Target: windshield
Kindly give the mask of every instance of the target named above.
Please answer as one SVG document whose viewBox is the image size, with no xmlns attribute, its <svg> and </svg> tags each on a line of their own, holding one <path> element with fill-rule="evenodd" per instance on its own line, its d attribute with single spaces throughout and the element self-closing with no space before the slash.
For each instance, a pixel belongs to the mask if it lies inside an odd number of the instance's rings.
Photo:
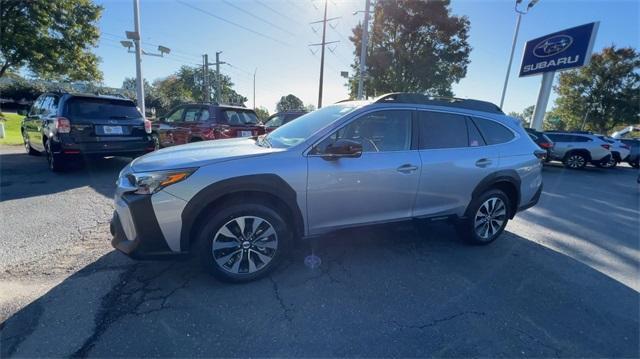
<svg viewBox="0 0 640 359">
<path fill-rule="evenodd" d="M 83 98 L 79 97 L 71 100 L 67 103 L 67 114 L 70 118 L 99 119 L 109 118 L 114 119 L 142 118 L 142 116 L 132 101 L 98 98 Z"/>
<path fill-rule="evenodd" d="M 273 147 L 280 148 L 286 148 L 294 146 L 304 141 L 319 130 L 327 126 L 356 108 L 358 104 L 353 103 L 346 103 L 331 105 L 304 115 L 278 128 L 265 137 L 266 142 Z"/>
</svg>

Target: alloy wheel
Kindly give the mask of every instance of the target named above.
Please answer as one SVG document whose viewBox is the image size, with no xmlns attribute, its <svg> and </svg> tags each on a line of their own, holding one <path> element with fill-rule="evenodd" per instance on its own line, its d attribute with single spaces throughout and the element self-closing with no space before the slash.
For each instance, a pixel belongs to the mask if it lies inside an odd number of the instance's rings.
<svg viewBox="0 0 640 359">
<path fill-rule="evenodd" d="M 223 225 L 216 233 L 213 239 L 211 249 L 214 259 L 220 268 L 233 274 L 240 275 L 252 274 L 262 269 L 272 261 L 278 250 L 278 237 L 273 225 L 263 218 L 252 216 L 241 216 L 232 219 Z"/>
<path fill-rule="evenodd" d="M 489 240 L 498 233 L 507 220 L 507 212 L 505 203 L 499 197 L 491 197 L 484 202 L 478 209 L 474 218 L 474 230 L 479 237 L 485 240 Z"/>
<path fill-rule="evenodd" d="M 580 168 L 584 166 L 585 164 L 585 158 L 579 155 L 573 155 L 568 158 L 567 163 L 570 168 Z"/>
</svg>

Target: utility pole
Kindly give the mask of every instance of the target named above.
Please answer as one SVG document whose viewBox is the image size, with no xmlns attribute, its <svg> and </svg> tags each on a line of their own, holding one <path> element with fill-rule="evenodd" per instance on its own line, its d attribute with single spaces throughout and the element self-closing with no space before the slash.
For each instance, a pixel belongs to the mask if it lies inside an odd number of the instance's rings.
<svg viewBox="0 0 640 359">
<path fill-rule="evenodd" d="M 209 63 L 208 58 L 208 54 L 203 54 L 204 62 L 204 80 L 206 89 L 205 90 L 205 102 L 211 101 L 210 94 L 209 68 L 210 65 L 216 65 L 216 94 L 215 98 L 217 103 L 220 103 L 221 84 L 220 67 L 221 64 L 227 64 L 219 60 L 219 55 L 223 52 L 221 51 L 216 52 L 216 63 Z"/>
<path fill-rule="evenodd" d="M 141 39 L 140 30 L 139 5 L 139 0 L 133 0 L 134 20 L 134 29 L 135 35 L 133 40 L 135 46 L 136 68 L 136 84 L 137 102 L 141 112 L 142 116 L 146 119 L 145 108 L 143 80 L 142 67 L 141 61 L 142 55 L 142 51 L 140 43 L 140 37 Z"/>
<path fill-rule="evenodd" d="M 324 65 L 325 49 L 325 45 L 338 42 L 339 41 L 334 41 L 326 42 L 326 26 L 327 22 L 334 20 L 339 18 L 337 17 L 327 19 L 327 0 L 325 0 L 324 7 L 324 16 L 323 20 L 316 21 L 309 24 L 313 24 L 323 22 L 322 43 L 312 44 L 308 46 L 321 46 L 321 54 L 320 75 L 319 82 L 318 109 L 322 108 L 323 86 Z"/>
<path fill-rule="evenodd" d="M 363 28 L 360 58 L 358 89 L 357 94 L 357 99 L 362 100 L 364 95 L 364 78 L 366 70 L 366 61 L 368 42 L 368 35 L 370 4 L 370 0 L 366 0 L 366 4 L 365 6 Z"/>
<path fill-rule="evenodd" d="M 215 62 L 216 68 L 216 102 L 220 104 L 221 87 L 220 66 L 220 64 L 224 64 L 224 62 L 220 62 L 219 57 L 219 55 L 223 52 L 221 51 L 217 52 L 216 53 L 216 64 Z"/>
<path fill-rule="evenodd" d="M 257 67 L 254 71 L 253 76 L 253 108 L 255 111 L 256 107 L 256 77 Z"/>
<path fill-rule="evenodd" d="M 208 75 L 209 75 L 208 66 L 208 55 L 204 53 L 203 58 L 203 87 L 204 85 L 203 93 L 204 99 L 202 100 L 206 103 L 210 103 L 210 95 L 209 91 L 210 89 Z"/>
</svg>

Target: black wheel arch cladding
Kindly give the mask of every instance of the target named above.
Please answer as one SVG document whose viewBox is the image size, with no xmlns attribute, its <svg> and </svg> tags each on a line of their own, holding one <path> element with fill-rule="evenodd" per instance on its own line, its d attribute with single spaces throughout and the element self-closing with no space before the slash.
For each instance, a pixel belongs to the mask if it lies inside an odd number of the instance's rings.
<svg viewBox="0 0 640 359">
<path fill-rule="evenodd" d="M 280 177 L 274 174 L 259 174 L 236 177 L 214 183 L 202 189 L 194 196 L 190 199 L 182 213 L 182 224 L 180 242 L 181 251 L 187 251 L 195 238 L 191 238 L 193 227 L 204 212 L 208 210 L 210 206 L 224 197 L 235 194 L 240 194 L 244 192 L 263 193 L 275 197 L 283 202 L 287 206 L 290 213 L 295 235 L 304 235 L 304 224 L 302 214 L 297 202 L 297 198 L 296 193 L 290 185 Z"/>
<path fill-rule="evenodd" d="M 472 192 L 472 198 L 466 209 L 465 214 L 468 218 L 471 205 L 474 200 L 490 189 L 494 188 L 498 188 L 502 185 L 509 185 L 513 186 L 515 190 L 514 192 L 515 198 L 511 198 L 510 193 L 506 193 L 504 194 L 515 203 L 510 203 L 510 218 L 513 218 L 519 206 L 520 198 L 521 179 L 518 173 L 514 170 L 510 169 L 511 170 L 502 170 L 491 173 L 481 180 Z"/>
</svg>

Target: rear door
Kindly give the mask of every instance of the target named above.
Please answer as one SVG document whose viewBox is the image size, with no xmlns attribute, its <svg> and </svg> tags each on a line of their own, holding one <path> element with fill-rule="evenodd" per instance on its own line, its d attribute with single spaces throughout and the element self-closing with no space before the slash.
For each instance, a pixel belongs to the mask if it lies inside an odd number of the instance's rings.
<svg viewBox="0 0 640 359">
<path fill-rule="evenodd" d="M 105 141 L 110 142 L 140 140 L 146 135 L 142 116 L 132 101 L 117 99 L 93 97 L 74 97 L 66 101 L 63 115 L 71 121 L 71 137 L 78 143 L 101 142 Z"/>
<path fill-rule="evenodd" d="M 495 146 L 487 146 L 485 141 L 478 129 L 471 119 L 461 114 L 419 110 L 417 117 L 419 133 L 419 153 L 422 165 L 420 175 L 420 180 L 414 208 L 414 217 L 461 214 L 469 203 L 472 193 L 476 186 L 498 166 L 499 155 Z"/>
</svg>

